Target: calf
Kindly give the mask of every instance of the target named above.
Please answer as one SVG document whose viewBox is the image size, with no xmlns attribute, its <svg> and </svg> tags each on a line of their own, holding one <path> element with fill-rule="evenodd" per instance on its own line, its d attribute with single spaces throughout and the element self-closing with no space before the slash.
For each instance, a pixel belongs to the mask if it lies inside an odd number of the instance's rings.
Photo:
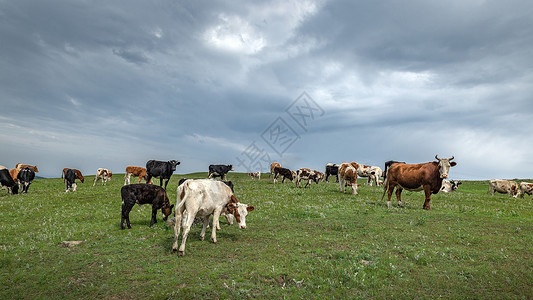
<svg viewBox="0 0 533 300">
<path fill-rule="evenodd" d="M 308 185 L 310 189 L 310 185 L 311 181 L 312 181 L 318 184 L 318 178 L 316 174 L 312 171 L 306 168 L 302 168 L 296 171 L 296 187 L 300 187 L 300 181 L 303 180 L 307 180 L 307 182 L 304 188 L 308 187 Z"/>
<path fill-rule="evenodd" d="M 225 180 L 226 176 L 226 174 L 230 171 L 234 171 L 234 169 L 232 165 L 209 165 L 208 176 L 208 178 L 212 178 L 221 177 L 221 180 Z"/>
<path fill-rule="evenodd" d="M 324 173 L 320 172 L 316 170 L 313 170 L 314 174 L 315 173 L 317 180 L 318 181 L 323 180 L 325 176 Z"/>
<path fill-rule="evenodd" d="M 77 187 L 75 180 L 77 177 L 77 175 L 74 169 L 66 169 L 66 171 L 64 173 L 65 189 L 65 193 L 69 192 L 70 191 L 75 192 Z"/>
<path fill-rule="evenodd" d="M 76 169 L 72 169 L 75 173 L 75 177 L 81 181 L 83 184 L 84 182 L 84 177 L 80 171 Z M 62 174 L 61 178 L 64 178 L 65 174 L 66 176 L 66 171 L 70 169 L 68 168 L 64 168 L 62 172 Z"/>
<path fill-rule="evenodd" d="M 93 185 L 94 186 L 95 186 L 98 180 L 102 180 L 102 185 L 105 185 L 109 179 L 110 181 L 113 173 L 107 169 L 103 168 L 99 168 L 98 167 Z"/>
<path fill-rule="evenodd" d="M 140 181 L 144 179 L 146 183 L 152 184 L 152 181 L 148 182 L 147 179 L 146 168 L 142 167 L 132 166 L 127 166 L 126 168 L 124 185 L 129 184 L 130 184 L 130 178 L 131 176 L 138 177 L 138 183 L 142 182 Z"/>
<path fill-rule="evenodd" d="M 293 182 L 295 182 L 296 176 L 295 177 L 296 174 L 292 171 L 286 168 L 279 167 L 275 167 L 274 170 L 274 176 L 273 183 L 276 184 L 279 177 L 281 176 L 282 178 L 282 183 L 284 183 L 285 179 L 288 179 L 292 181 Z"/>
<path fill-rule="evenodd" d="M 525 194 L 532 195 L 533 193 L 533 183 L 523 182 L 521 182 L 520 185 L 520 190 L 521 192 L 520 197 L 523 198 Z"/>
<path fill-rule="evenodd" d="M 0 166 L 0 185 L 7 188 L 9 194 L 18 194 L 19 189 L 18 185 L 13 179 L 9 173 L 9 170 L 3 166 Z"/>
<path fill-rule="evenodd" d="M 513 182 L 515 181 L 505 180 L 493 179 L 489 181 L 489 191 L 493 197 L 495 191 L 499 193 L 507 193 L 509 197 L 517 198 L 517 197 L 520 193 L 520 188 L 518 184 L 519 183 Z"/>
<path fill-rule="evenodd" d="M 355 163 L 342 163 L 339 167 L 339 171 L 337 176 L 339 180 L 340 191 L 344 193 L 345 193 L 345 187 L 347 186 L 351 186 L 352 188 L 352 194 L 357 195 L 357 190 L 358 186 L 357 181 L 357 171 L 354 165 L 358 165 Z"/>
<path fill-rule="evenodd" d="M 21 193 L 27 193 L 28 189 L 35 177 L 35 172 L 32 168 L 26 167 L 22 169 L 21 169 L 17 176 L 19 182 L 20 190 L 21 188 Z"/>
<path fill-rule="evenodd" d="M 133 184 L 129 185 L 126 185 L 121 188 L 122 205 L 121 220 L 121 229 L 125 229 L 124 222 L 125 220 L 127 227 L 131 229 L 129 214 L 135 204 L 141 205 L 146 204 L 152 204 L 152 213 L 150 227 L 157 223 L 156 216 L 158 210 L 161 209 L 163 216 L 163 220 L 167 221 L 167 218 L 172 212 L 174 205 L 170 205 L 169 199 L 166 192 L 163 188 L 148 184 Z"/>
<path fill-rule="evenodd" d="M 204 217 L 204 221 L 200 239 L 203 240 L 205 236 L 205 232 L 209 221 L 209 216 L 213 215 L 211 240 L 216 244 L 216 230 L 222 210 L 227 209 L 228 213 L 233 214 L 242 229 L 246 228 L 246 216 L 248 212 L 254 210 L 253 206 L 243 207 L 238 205 L 238 200 L 233 194 L 228 186 L 221 182 L 207 179 L 200 179 L 198 180 L 187 180 L 178 187 L 177 192 L 177 204 L 175 210 L 174 239 L 172 250 L 177 251 L 180 256 L 183 256 L 185 252 L 185 245 L 190 228 L 196 216 L 200 217 Z M 178 250 L 178 240 L 181 228 L 183 217 L 183 229 L 182 242 Z"/>
<path fill-rule="evenodd" d="M 327 163 L 326 165 L 325 172 L 325 181 L 328 182 L 329 182 L 329 176 L 331 175 L 335 176 L 336 180 L 336 182 L 338 182 L 338 178 L 337 178 L 339 166 L 338 164 Z"/>
<path fill-rule="evenodd" d="M 445 179 L 443 179 L 441 190 L 441 192 L 448 193 L 456 191 L 459 185 L 462 184 L 461 182 L 456 180 L 452 181 L 449 181 Z"/>
<path fill-rule="evenodd" d="M 256 179 L 260 180 L 261 174 L 261 172 L 251 172 L 247 174 L 251 177 L 252 180 Z"/>
<path fill-rule="evenodd" d="M 167 185 L 173 173 L 176 169 L 176 166 L 180 164 L 180 162 L 175 160 L 171 160 L 166 162 L 162 161 L 153 160 L 149 160 L 146 164 L 147 182 L 150 182 L 152 177 L 160 178 L 160 187 L 162 187 L 162 183 L 164 179 L 166 179 L 164 189 L 166 190 Z"/>
</svg>

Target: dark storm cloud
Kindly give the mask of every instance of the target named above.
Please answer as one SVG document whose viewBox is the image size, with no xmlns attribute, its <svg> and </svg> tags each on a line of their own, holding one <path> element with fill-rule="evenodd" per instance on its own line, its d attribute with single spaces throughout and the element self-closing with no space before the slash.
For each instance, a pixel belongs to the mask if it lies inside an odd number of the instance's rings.
<svg viewBox="0 0 533 300">
<path fill-rule="evenodd" d="M 31 1 L 4 1 L 0 5 L 0 80 L 0 137 L 4 144 L 1 164 L 10 165 L 22 160 L 35 163 L 44 162 L 46 169 L 62 168 L 64 164 L 80 164 L 90 172 L 99 167 L 107 167 L 120 172 L 128 164 L 143 165 L 147 159 L 181 159 L 180 172 L 202 171 L 210 163 L 230 163 L 278 117 L 287 117 L 285 110 L 304 90 L 325 110 L 325 115 L 311 124 L 286 154 L 272 159 L 288 162 L 293 169 L 309 165 L 318 168 L 328 161 L 356 160 L 377 165 L 391 158 L 417 162 L 431 160 L 434 155 L 455 156 L 459 162 L 456 172 L 461 178 L 528 177 L 533 163 L 528 155 L 531 144 L 527 138 L 532 128 L 529 115 L 533 112 L 532 91 L 533 5 L 526 1 L 458 1 L 438 2 L 416 1 L 270 1 L 266 3 L 145 1 L 128 1 L 128 5 L 113 2 Z M 507 166 L 504 170 L 495 170 L 484 162 L 499 160 Z M 52 170 L 46 176 L 58 176 Z"/>
</svg>

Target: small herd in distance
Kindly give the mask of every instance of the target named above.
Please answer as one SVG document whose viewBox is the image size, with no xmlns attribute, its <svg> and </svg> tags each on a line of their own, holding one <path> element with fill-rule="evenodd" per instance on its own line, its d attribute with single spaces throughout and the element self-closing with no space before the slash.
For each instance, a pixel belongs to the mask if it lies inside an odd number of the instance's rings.
<svg viewBox="0 0 533 300">
<path fill-rule="evenodd" d="M 246 215 L 254 210 L 254 206 L 239 202 L 234 193 L 234 184 L 230 181 L 225 181 L 227 173 L 234 170 L 233 165 L 209 165 L 207 179 L 182 179 L 178 182 L 176 205 L 171 204 L 166 191 L 169 180 L 180 162 L 176 160 L 163 161 L 149 160 L 145 167 L 127 166 L 125 171 L 124 182 L 120 192 L 122 200 L 120 229 L 131 228 L 129 215 L 134 205 L 150 204 L 152 208 L 150 228 L 157 222 L 156 215 L 160 209 L 166 221 L 174 209 L 174 217 L 166 224 L 174 224 L 174 243 L 172 247 L 173 252 L 177 251 L 180 256 L 185 255 L 185 245 L 190 228 L 197 219 L 204 224 L 199 238 L 203 240 L 212 215 L 211 241 L 217 243 L 216 230 L 220 230 L 219 218 L 224 215 L 231 225 L 235 219 L 241 229 L 246 228 Z M 450 168 L 457 165 L 453 158 L 440 158 L 435 154 L 435 161 L 417 164 L 409 164 L 397 161 L 387 161 L 384 168 L 352 162 L 336 164 L 330 163 L 326 164 L 324 173 L 306 168 L 292 170 L 282 167 L 280 163 L 273 162 L 270 167 L 270 176 L 274 185 L 287 181 L 295 184 L 296 188 L 311 188 L 312 183 L 319 184 L 320 181 L 329 182 L 332 175 L 339 186 L 339 191 L 345 193 L 347 187 L 351 188 L 352 194 L 357 197 L 360 185 L 356 182 L 358 178 L 367 178 L 366 186 L 383 186 L 382 200 L 387 194 L 387 206 L 391 208 L 391 196 L 395 191 L 398 207 L 403 207 L 401 196 L 402 190 L 417 191 L 424 191 L 425 198 L 423 209 L 430 210 L 431 194 L 454 192 L 462 182 L 456 180 L 448 181 Z M 38 170 L 37 166 L 19 164 L 10 170 L 0 165 L 0 185 L 11 194 L 27 193 L 30 186 Z M 515 198 L 533 194 L 533 183 L 497 179 L 489 180 L 489 193 L 505 193 Z M 77 190 L 76 180 L 84 182 L 83 174 L 77 169 L 64 168 L 61 176 L 64 180 L 66 193 Z M 113 172 L 104 168 L 98 168 L 94 179 L 93 187 L 101 180 L 103 186 L 112 179 Z M 261 172 L 248 173 L 252 180 L 261 179 Z M 159 178 L 159 187 L 152 184 L 152 178 Z M 131 184 L 131 176 L 139 178 L 137 183 Z M 182 243 L 177 243 L 182 228 Z M 220 181 L 214 178 L 220 177 Z"/>
</svg>

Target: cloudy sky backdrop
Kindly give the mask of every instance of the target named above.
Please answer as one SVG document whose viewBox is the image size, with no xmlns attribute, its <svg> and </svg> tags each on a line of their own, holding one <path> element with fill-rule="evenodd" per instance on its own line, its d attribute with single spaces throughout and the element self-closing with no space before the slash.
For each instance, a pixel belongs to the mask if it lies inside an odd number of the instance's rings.
<svg viewBox="0 0 533 300">
<path fill-rule="evenodd" d="M 533 2 L 527 0 L 493 1 L 488 0 L 412 1 L 63 1 L 0 0 L 0 164 L 12 168 L 18 162 L 38 165 L 42 177 L 59 177 L 63 167 L 77 168 L 92 175 L 101 166 L 123 174 L 126 165 L 144 166 L 149 159 L 182 161 L 176 173 L 206 171 L 209 164 L 232 164 L 241 172 L 258 169 L 274 160 L 291 169 L 306 167 L 322 170 L 327 162 L 353 161 L 382 166 L 384 161 L 392 159 L 415 163 L 431 161 L 436 154 L 442 157 L 454 156 L 458 165 L 449 172 L 453 179 L 532 178 L 533 166 Z"/>
</svg>

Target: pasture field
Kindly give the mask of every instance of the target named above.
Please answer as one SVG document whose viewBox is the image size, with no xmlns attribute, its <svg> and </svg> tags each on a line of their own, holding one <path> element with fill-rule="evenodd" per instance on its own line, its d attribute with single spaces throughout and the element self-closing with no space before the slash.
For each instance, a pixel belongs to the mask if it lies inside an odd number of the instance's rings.
<svg viewBox="0 0 533 300">
<path fill-rule="evenodd" d="M 84 184 L 78 183 L 78 192 L 65 194 L 62 179 L 39 179 L 34 181 L 28 194 L 12 196 L 0 190 L 0 299 L 39 298 L 67 299 L 82 298 L 140 299 L 145 298 L 169 299 L 210 298 L 303 298 L 307 299 L 340 298 L 390 298 L 413 299 L 457 298 L 482 299 L 533 299 L 533 202 L 530 195 L 520 199 L 513 199 L 501 194 L 489 196 L 487 182 L 465 181 L 456 193 L 432 195 L 430 211 L 422 210 L 423 192 L 403 192 L 405 208 L 387 208 L 385 200 L 381 201 L 382 187 L 361 186 L 357 196 L 339 193 L 336 183 L 321 183 L 305 190 L 288 183 L 273 185 L 264 173 L 262 181 L 252 181 L 247 175 L 230 172 L 227 178 L 235 183 L 235 194 L 239 201 L 256 206 L 247 219 L 247 229 L 241 230 L 235 225 L 229 227 L 223 217 L 217 245 L 210 242 L 208 232 L 205 241 L 199 241 L 200 225 L 194 227 L 189 235 L 184 258 L 172 253 L 173 229 L 164 223 L 160 212 L 154 228 L 149 228 L 151 206 L 135 206 L 130 215 L 132 229 L 120 230 L 121 189 L 124 174 L 115 174 L 107 186 L 92 187 L 93 176 L 87 176 Z M 177 181 L 184 176 L 175 174 L 168 186 L 169 197 L 175 205 Z M 62 247 L 61 241 L 84 241 L 76 247 Z M 206 178 L 206 173 L 185 174 L 186 178 Z"/>
</svg>

